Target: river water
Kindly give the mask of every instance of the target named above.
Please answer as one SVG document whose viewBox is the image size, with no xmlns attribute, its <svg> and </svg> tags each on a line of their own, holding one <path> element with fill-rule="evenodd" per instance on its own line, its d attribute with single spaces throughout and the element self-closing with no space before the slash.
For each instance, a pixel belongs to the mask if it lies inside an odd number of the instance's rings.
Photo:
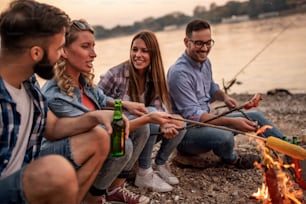
<svg viewBox="0 0 306 204">
<path fill-rule="evenodd" d="M 216 42 L 210 53 L 209 58 L 212 60 L 214 80 L 222 86 L 223 81 L 227 82 L 234 78 L 241 83 L 232 86 L 229 93 L 255 93 L 259 92 L 264 93 L 269 90 L 277 88 L 283 88 L 295 93 L 306 93 L 306 14 L 296 14 L 290 16 L 273 18 L 261 20 L 227 24 L 212 25 L 212 37 Z M 133 35 L 119 37 L 96 41 L 96 51 L 98 55 L 95 61 L 95 81 L 98 82 L 100 75 L 104 73 L 111 67 L 116 65 L 129 58 L 129 48 Z M 184 27 L 176 30 L 157 32 L 156 34 L 160 45 L 166 73 L 168 68 L 182 53 L 184 49 L 183 39 L 184 35 Z"/>
</svg>

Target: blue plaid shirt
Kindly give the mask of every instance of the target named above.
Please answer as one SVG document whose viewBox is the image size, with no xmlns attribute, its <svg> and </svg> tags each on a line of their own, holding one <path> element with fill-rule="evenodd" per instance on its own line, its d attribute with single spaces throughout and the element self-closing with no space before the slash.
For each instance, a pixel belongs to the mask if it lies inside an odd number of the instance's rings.
<svg viewBox="0 0 306 204">
<path fill-rule="evenodd" d="M 5 86 L 2 78 L 0 76 L 0 175 L 9 162 L 13 150 L 16 144 L 20 123 L 20 114 L 17 112 L 15 103 L 12 99 Z M 24 158 L 23 165 L 30 163 L 34 159 L 38 157 L 42 138 L 45 132 L 46 121 L 47 117 L 47 110 L 48 112 L 47 104 L 41 92 L 37 81 L 34 75 L 30 79 L 23 82 L 26 90 L 29 95 L 33 100 L 34 106 L 34 113 L 33 122 L 31 130 L 31 134 L 28 141 L 24 141 L 28 143 L 26 152 Z"/>
</svg>

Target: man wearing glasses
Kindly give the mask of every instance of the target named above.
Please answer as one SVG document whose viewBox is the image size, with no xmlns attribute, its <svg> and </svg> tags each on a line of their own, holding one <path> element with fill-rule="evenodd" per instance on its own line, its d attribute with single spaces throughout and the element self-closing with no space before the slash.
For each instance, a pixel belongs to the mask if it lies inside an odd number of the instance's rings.
<svg viewBox="0 0 306 204">
<path fill-rule="evenodd" d="M 237 102 L 232 98 L 224 93 L 214 81 L 212 77 L 212 72 L 211 63 L 208 57 L 210 51 L 214 44 L 214 41 L 211 36 L 211 28 L 208 22 L 197 19 L 190 22 L 186 28 L 186 35 L 184 39 L 185 51 L 170 68 L 167 76 L 170 94 L 172 101 L 173 109 L 174 113 L 180 114 L 185 118 L 192 120 L 204 122 L 211 118 L 216 117 L 210 111 L 210 103 L 217 100 L 222 101 L 230 108 L 237 107 Z M 238 168 L 245 169 L 253 168 L 253 163 L 260 160 L 259 156 L 252 154 L 238 155 L 234 150 L 234 134 L 231 132 L 208 127 L 194 127 L 188 129 L 182 142 L 177 146 L 178 154 L 188 156 L 208 152 L 212 150 L 222 161 L 230 165 L 234 165 Z M 246 112 L 247 118 L 240 113 L 233 113 L 208 122 L 215 125 L 231 127 L 246 132 L 251 132 L 256 131 L 258 125 L 272 125 L 259 111 Z M 283 137 L 282 133 L 274 127 L 265 132 L 265 136 L 272 135 L 281 138 Z"/>
</svg>

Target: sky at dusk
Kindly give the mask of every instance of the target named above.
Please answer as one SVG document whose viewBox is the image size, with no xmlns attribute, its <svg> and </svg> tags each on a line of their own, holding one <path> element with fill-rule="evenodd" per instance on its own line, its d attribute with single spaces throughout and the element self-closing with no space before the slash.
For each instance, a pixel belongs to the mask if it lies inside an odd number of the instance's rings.
<svg viewBox="0 0 306 204">
<path fill-rule="evenodd" d="M 187 15 L 192 15 L 194 8 L 199 5 L 204 6 L 208 9 L 211 3 L 214 2 L 219 6 L 224 5 L 228 0 L 156 0 L 84 0 L 38 0 L 38 1 L 56 6 L 62 9 L 73 19 L 85 18 L 91 25 L 101 25 L 107 28 L 111 28 L 117 25 L 130 25 L 137 21 L 141 21 L 145 18 L 150 17 L 160 17 L 171 12 L 180 11 Z M 8 6 L 8 2 L 12 0 L 1 0 L 0 9 L 1 11 Z"/>
</svg>

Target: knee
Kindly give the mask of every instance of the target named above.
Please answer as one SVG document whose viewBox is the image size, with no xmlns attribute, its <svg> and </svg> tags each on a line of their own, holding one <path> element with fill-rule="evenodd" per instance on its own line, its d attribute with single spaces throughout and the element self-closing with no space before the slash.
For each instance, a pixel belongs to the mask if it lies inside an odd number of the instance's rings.
<svg viewBox="0 0 306 204">
<path fill-rule="evenodd" d="M 110 150 L 110 135 L 101 127 L 97 126 L 91 130 L 90 133 L 90 137 L 93 138 L 96 153 L 100 153 L 103 155 L 108 155 L 108 154 Z"/>
<path fill-rule="evenodd" d="M 30 187 L 34 183 L 38 184 L 38 188 L 41 188 L 41 192 L 43 193 L 46 186 L 48 186 L 45 193 L 54 195 L 58 194 L 70 196 L 76 196 L 79 190 L 78 186 L 78 182 L 76 172 L 70 162 L 63 157 L 58 155 L 51 155 L 42 157 L 37 161 L 40 161 L 33 166 L 35 167 L 26 168 L 24 172 L 24 176 L 23 180 L 26 188 Z"/>
<path fill-rule="evenodd" d="M 137 129 L 137 136 L 139 136 L 145 140 L 147 140 L 150 136 L 150 124 L 146 124 L 142 126 Z"/>
<path fill-rule="evenodd" d="M 220 138 L 222 138 L 221 141 L 220 145 L 226 147 L 230 148 L 234 148 L 234 136 L 233 134 L 228 132 L 224 132 Z"/>
<path fill-rule="evenodd" d="M 257 111 L 249 111 L 247 114 L 252 120 L 261 121 L 264 117 L 264 116 L 261 112 Z"/>
<path fill-rule="evenodd" d="M 146 142 L 150 136 L 150 125 L 148 124 L 144 124 L 146 125 L 143 125 L 139 127 L 134 131 L 130 133 L 130 136 L 133 141 L 135 140 L 139 141 L 142 140 L 140 141 L 144 141 Z"/>
</svg>

